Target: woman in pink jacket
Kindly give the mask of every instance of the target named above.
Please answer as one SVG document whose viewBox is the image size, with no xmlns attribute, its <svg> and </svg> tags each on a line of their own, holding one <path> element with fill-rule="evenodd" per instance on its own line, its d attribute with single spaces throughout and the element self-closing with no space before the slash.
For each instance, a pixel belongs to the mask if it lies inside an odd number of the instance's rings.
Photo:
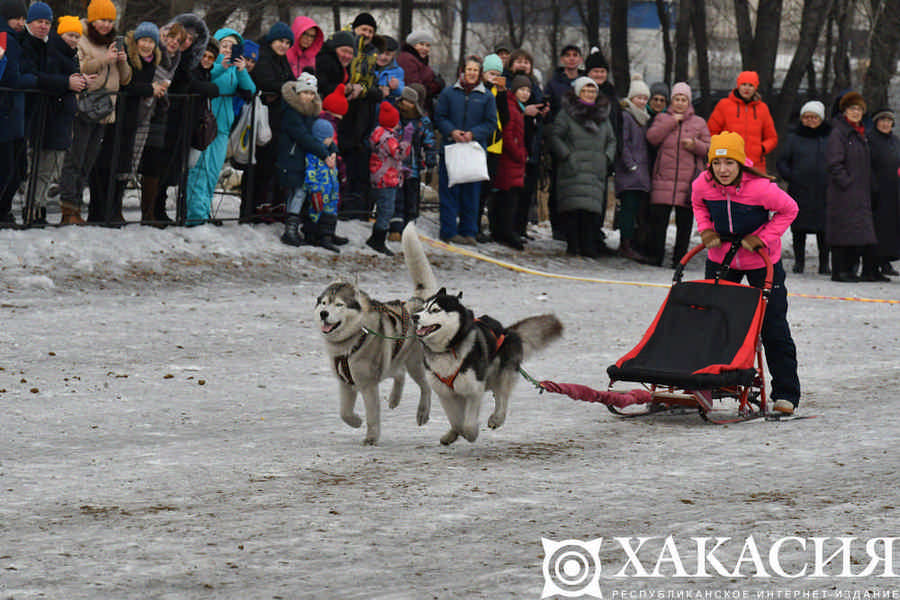
<svg viewBox="0 0 900 600">
<path fill-rule="evenodd" d="M 710 135 L 705 121 L 694 113 L 691 103 L 691 90 L 687 83 L 680 82 L 673 85 L 670 105 L 666 111 L 655 116 L 646 134 L 649 144 L 658 148 L 656 160 L 653 167 L 647 255 L 651 263 L 661 266 L 663 262 L 670 212 L 675 209 L 676 233 L 672 264 L 673 268 L 687 252 L 693 221 L 690 205 L 690 195 L 691 183 L 700 171 L 705 168 L 705 158 L 709 145 Z"/>
<path fill-rule="evenodd" d="M 324 42 L 324 35 L 322 30 L 312 18 L 302 15 L 295 18 L 291 27 L 295 42 L 287 51 L 286 56 L 290 65 L 295 78 L 305 71 L 315 74 L 315 65 L 316 57 Z"/>
<path fill-rule="evenodd" d="M 765 263 L 755 250 L 764 248 L 773 264 L 773 285 L 768 301 L 761 333 L 771 380 L 771 395 L 774 411 L 784 414 L 793 414 L 800 400 L 800 386 L 797 370 L 796 349 L 786 317 L 788 308 L 784 269 L 781 260 L 781 238 L 800 210 L 795 201 L 766 175 L 752 167 L 752 162 L 746 158 L 744 140 L 739 134 L 727 131 L 712 137 L 709 149 L 709 168 L 692 183 L 692 206 L 702 241 L 708 250 L 706 277 L 711 279 L 721 267 L 729 247 L 722 244 L 721 235 L 741 239 L 741 246 L 722 278 L 739 283 L 746 275 L 749 285 L 763 287 L 765 275 Z"/>
</svg>

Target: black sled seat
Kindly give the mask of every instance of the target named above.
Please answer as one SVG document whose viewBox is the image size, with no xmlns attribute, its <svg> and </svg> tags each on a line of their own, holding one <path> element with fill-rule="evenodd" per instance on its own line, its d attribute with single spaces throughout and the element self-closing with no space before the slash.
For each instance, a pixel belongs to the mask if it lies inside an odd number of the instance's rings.
<svg viewBox="0 0 900 600">
<path fill-rule="evenodd" d="M 627 381 L 697 390 L 737 386 L 751 386 L 757 374 L 754 361 L 765 308 L 763 290 L 726 281 L 703 280 L 674 283 L 656 317 L 637 346 L 606 370 L 612 381 Z"/>
</svg>

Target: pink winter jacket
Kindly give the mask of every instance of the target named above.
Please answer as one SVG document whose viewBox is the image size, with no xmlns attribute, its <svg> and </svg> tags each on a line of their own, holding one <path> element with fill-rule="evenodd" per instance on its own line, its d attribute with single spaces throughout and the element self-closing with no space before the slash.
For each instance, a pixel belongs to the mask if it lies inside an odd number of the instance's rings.
<svg viewBox="0 0 900 600">
<path fill-rule="evenodd" d="M 655 204 L 666 204 L 686 207 L 690 205 L 690 197 L 691 183 L 698 172 L 704 168 L 710 140 L 710 136 L 705 120 L 694 114 L 693 107 L 689 106 L 683 120 L 679 124 L 670 110 L 656 115 L 653 120 L 646 134 L 647 141 L 652 145 L 658 147 L 657 157 L 652 172 L 652 181 L 651 202 Z M 694 147 L 690 151 L 683 146 L 682 140 L 695 139 Z"/>
<path fill-rule="evenodd" d="M 323 45 L 324 41 L 324 35 L 322 30 L 312 18 L 301 15 L 295 18 L 291 27 L 294 37 L 294 42 L 287 52 L 286 56 L 293 72 L 295 77 L 299 77 L 305 68 L 310 68 L 314 73 L 316 56 Z M 303 33 L 312 28 L 316 28 L 316 37 L 311 46 L 305 50 L 300 48 L 300 38 Z"/>
<path fill-rule="evenodd" d="M 760 238 L 767 250 L 773 265 L 781 258 L 781 238 L 798 214 L 798 206 L 792 197 L 767 178 L 744 171 L 736 185 L 722 186 L 706 171 L 695 179 L 692 185 L 692 208 L 699 232 L 712 229 L 721 235 L 733 234 L 742 237 L 753 234 Z M 763 268 L 765 264 L 759 254 L 740 248 L 731 264 L 735 269 L 748 270 Z M 711 261 L 721 264 L 729 248 L 729 244 L 724 243 L 718 247 L 708 249 L 708 256 Z M 752 165 L 752 161 L 747 160 L 748 166 Z"/>
</svg>

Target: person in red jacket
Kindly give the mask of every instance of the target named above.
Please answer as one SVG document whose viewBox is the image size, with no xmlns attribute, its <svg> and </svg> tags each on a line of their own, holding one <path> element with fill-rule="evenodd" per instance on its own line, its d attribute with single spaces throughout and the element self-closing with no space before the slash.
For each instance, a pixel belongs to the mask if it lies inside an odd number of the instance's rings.
<svg viewBox="0 0 900 600">
<path fill-rule="evenodd" d="M 740 239 L 741 247 L 722 276 L 725 280 L 739 282 L 746 276 L 750 286 L 763 287 L 766 273 L 765 262 L 756 251 L 762 248 L 773 264 L 773 285 L 769 296 L 761 331 L 761 335 L 771 379 L 772 408 L 776 413 L 793 414 L 799 402 L 801 391 L 797 368 L 796 348 L 787 319 L 788 306 L 785 273 L 781 259 L 781 238 L 800 211 L 795 201 L 766 175 L 752 167 L 746 155 L 744 142 L 739 134 L 727 131 L 711 137 L 708 154 L 709 167 L 694 180 L 692 186 L 692 206 L 701 238 L 708 251 L 705 270 L 707 278 L 711 278 L 720 270 L 728 248 L 722 241 L 722 236 Z"/>
<path fill-rule="evenodd" d="M 726 130 L 740 134 L 745 143 L 746 155 L 761 172 L 766 172 L 765 156 L 774 151 L 778 143 L 778 138 L 773 119 L 768 107 L 762 100 L 757 91 L 759 84 L 758 74 L 753 71 L 743 71 L 737 78 L 737 86 L 729 95 L 718 102 L 708 120 L 708 127 L 711 135 L 716 135 Z"/>
<path fill-rule="evenodd" d="M 525 139 L 524 108 L 531 95 L 531 79 L 524 75 L 516 75 L 507 90 L 498 93 L 497 102 L 506 102 L 508 108 L 506 112 L 507 120 L 502 125 L 502 152 L 499 158 L 492 186 L 497 190 L 494 201 L 494 210 L 490 212 L 493 219 L 490 225 L 492 236 L 495 241 L 520 251 L 525 247 L 518 233 L 520 196 L 524 193 L 525 168 L 528 155 Z"/>
</svg>

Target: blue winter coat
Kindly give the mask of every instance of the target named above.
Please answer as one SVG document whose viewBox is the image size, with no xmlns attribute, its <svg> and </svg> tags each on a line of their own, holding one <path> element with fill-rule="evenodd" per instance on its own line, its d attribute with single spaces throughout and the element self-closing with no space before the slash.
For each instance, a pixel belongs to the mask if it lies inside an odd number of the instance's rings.
<svg viewBox="0 0 900 600">
<path fill-rule="evenodd" d="M 21 34 L 11 29 L 5 19 L 0 19 L 0 32 L 7 32 L 6 68 L 0 80 L 0 87 L 21 90 L 35 88 L 37 83 L 35 75 L 21 72 L 22 51 L 19 41 Z M 25 94 L 19 90 L 11 92 L 0 92 L 0 142 L 6 142 L 25 137 Z"/>
<path fill-rule="evenodd" d="M 437 165 L 436 144 L 434 129 L 430 120 L 426 115 L 416 119 L 401 119 L 401 129 L 409 123 L 413 124 L 411 151 L 403 162 L 409 169 L 409 178 L 419 178 L 421 170 L 426 167 L 431 169 Z"/>
<path fill-rule="evenodd" d="M 285 83 L 282 89 L 282 114 L 278 139 L 277 169 L 281 186 L 291 189 L 302 186 L 305 182 L 307 165 L 307 154 L 311 154 L 323 160 L 337 149 L 335 145 L 327 147 L 313 135 L 312 128 L 321 111 L 321 103 L 318 99 L 314 102 L 304 102 L 294 88 L 295 81 Z"/>
<path fill-rule="evenodd" d="M 385 99 L 394 104 L 398 101 L 405 85 L 404 80 L 404 70 L 398 64 L 396 60 L 392 60 L 390 64 L 383 68 L 376 66 L 375 70 L 376 86 L 389 86 L 390 79 L 395 76 L 399 81 L 399 85 L 397 89 L 390 91 L 389 96 Z"/>
<path fill-rule="evenodd" d="M 210 102 L 217 121 L 217 130 L 220 135 L 228 135 L 235 120 L 234 108 L 231 96 L 241 89 L 254 93 L 256 92 L 256 86 L 246 69 L 240 70 L 233 66 L 224 67 L 222 63 L 222 55 L 217 58 L 211 72 L 211 80 L 219 89 L 220 97 L 214 99 Z M 224 28 L 217 31 L 214 36 L 218 42 L 229 36 L 236 36 L 238 40 L 242 41 L 242 37 L 234 30 Z"/>
<path fill-rule="evenodd" d="M 439 96 L 435 108 L 435 124 L 442 135 L 444 146 L 452 143 L 451 132 L 455 130 L 471 131 L 476 141 L 486 148 L 488 140 L 495 129 L 497 124 L 497 110 L 494 96 L 480 83 L 467 95 L 459 82 L 450 87 L 445 88 Z"/>
<path fill-rule="evenodd" d="M 46 119 L 43 138 L 43 148 L 53 150 L 67 150 L 71 144 L 73 125 L 76 109 L 74 92 L 69 91 L 69 76 L 79 71 L 76 49 L 70 47 L 55 32 L 51 32 L 47 42 L 29 35 L 23 40 L 21 70 L 37 77 L 37 88 L 44 93 L 34 96 L 26 103 L 27 133 L 29 140 L 34 140 L 40 125 L 39 120 L 44 114 Z"/>
</svg>

